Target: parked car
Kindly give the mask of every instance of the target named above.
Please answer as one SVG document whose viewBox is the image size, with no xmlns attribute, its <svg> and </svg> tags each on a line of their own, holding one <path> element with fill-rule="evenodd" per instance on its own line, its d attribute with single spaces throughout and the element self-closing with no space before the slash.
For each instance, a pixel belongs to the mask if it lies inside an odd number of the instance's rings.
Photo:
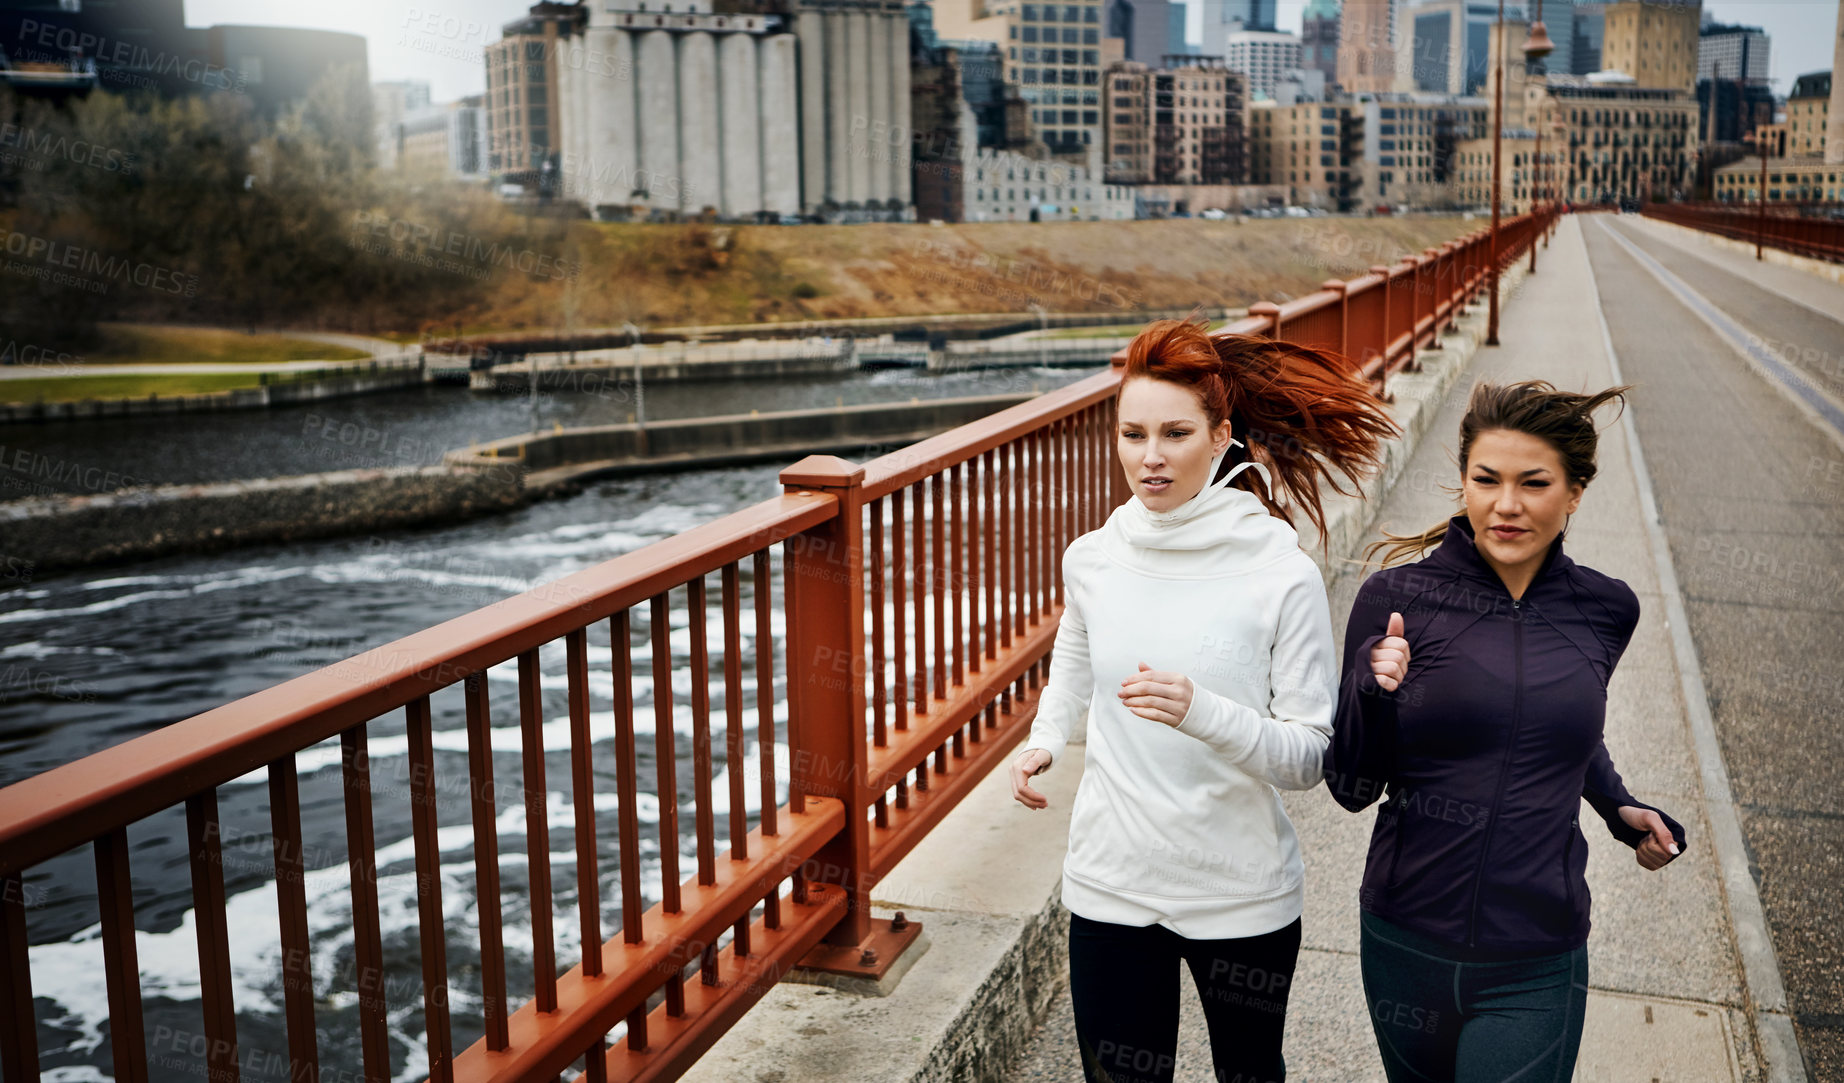
<svg viewBox="0 0 1844 1083">
<path fill-rule="evenodd" d="M 1206 208 L 1200 212 L 1199 217 L 1209 220 L 1222 220 L 1228 217 L 1227 211 L 1217 208 Z"/>
</svg>

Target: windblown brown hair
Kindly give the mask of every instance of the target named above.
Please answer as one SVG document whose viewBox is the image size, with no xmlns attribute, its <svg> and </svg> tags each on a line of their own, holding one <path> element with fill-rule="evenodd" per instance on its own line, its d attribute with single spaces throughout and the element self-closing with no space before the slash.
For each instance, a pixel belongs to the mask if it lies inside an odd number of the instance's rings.
<svg viewBox="0 0 1844 1083">
<path fill-rule="evenodd" d="M 1460 476 L 1464 478 L 1474 440 L 1482 432 L 1496 430 L 1520 432 L 1542 439 L 1558 452 L 1566 478 L 1585 487 L 1597 475 L 1598 434 L 1591 414 L 1599 407 L 1617 399 L 1624 409 L 1626 384 L 1591 393 L 1565 392 L 1540 379 L 1504 384 L 1478 383 L 1472 390 L 1467 410 L 1461 421 L 1458 453 Z M 1449 523 L 1444 521 L 1419 534 L 1397 535 L 1384 531 L 1384 539 L 1370 543 L 1364 551 L 1364 563 L 1386 567 L 1409 556 L 1418 557 L 1443 540 Z"/>
<path fill-rule="evenodd" d="M 1198 395 L 1211 428 L 1227 418 L 1233 436 L 1247 446 L 1230 449 L 1219 469 L 1219 477 L 1250 456 L 1269 465 L 1277 492 L 1266 492 L 1255 472 L 1247 470 L 1230 483 L 1256 494 L 1270 513 L 1293 525 L 1288 506 L 1303 508 L 1322 539 L 1326 530 L 1318 485 L 1322 479 L 1337 493 L 1355 492 L 1363 477 L 1380 466 L 1382 442 L 1399 431 L 1351 362 L 1337 352 L 1261 336 L 1208 334 L 1206 320 L 1158 320 L 1147 325 L 1127 347 L 1122 386 L 1137 378 L 1155 378 L 1185 386 Z"/>
</svg>

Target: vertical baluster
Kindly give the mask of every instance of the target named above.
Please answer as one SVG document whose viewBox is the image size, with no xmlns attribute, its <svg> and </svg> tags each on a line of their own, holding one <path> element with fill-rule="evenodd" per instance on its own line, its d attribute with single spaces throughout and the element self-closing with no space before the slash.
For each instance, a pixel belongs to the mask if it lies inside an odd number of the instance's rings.
<svg viewBox="0 0 1844 1083">
<path fill-rule="evenodd" d="M 310 945 L 305 891 L 298 777 L 294 755 L 289 753 L 270 763 L 267 771 L 272 824 L 272 852 L 276 876 L 285 1010 L 290 1061 L 290 1079 L 299 1083 L 316 1083 L 318 1076 L 317 1039 L 311 971 Z"/>
<path fill-rule="evenodd" d="M 96 838 L 93 845 L 96 870 L 113 1061 L 114 1078 L 121 1083 L 144 1083 L 148 1077 L 144 1024 L 134 926 L 133 891 L 129 865 L 126 829 L 118 827 Z"/>
<path fill-rule="evenodd" d="M 650 598 L 651 647 L 656 748 L 657 790 L 660 813 L 659 829 L 662 897 L 662 910 L 669 915 L 681 912 L 679 857 L 678 798 L 674 741 L 668 592 L 663 592 Z M 682 976 L 676 969 L 665 983 L 668 1015 L 679 1016 L 684 1012 Z"/>
<path fill-rule="evenodd" d="M 574 808 L 573 832 L 577 859 L 578 904 L 583 976 L 596 977 L 603 973 L 601 919 L 593 772 L 592 765 L 586 629 L 580 627 L 565 634 L 568 701 L 571 741 L 572 796 Z"/>
<path fill-rule="evenodd" d="M 235 1010 L 232 998 L 231 971 L 220 841 L 221 835 L 216 789 L 207 789 L 186 799 L 188 834 L 204 1034 L 207 1044 L 207 1078 L 213 1083 L 234 1083 L 239 1078 Z"/>
<path fill-rule="evenodd" d="M 983 665 L 984 616 L 981 609 L 984 583 L 989 577 L 981 564 L 984 511 L 981 503 L 983 475 L 981 456 L 975 455 L 968 460 L 968 482 L 966 490 L 967 524 L 967 561 L 969 576 L 967 587 L 968 620 L 966 629 L 968 669 L 970 673 L 981 673 Z"/>
<path fill-rule="evenodd" d="M 372 818 L 366 731 L 363 724 L 342 731 L 342 765 L 348 845 L 349 881 L 351 885 L 357 991 L 359 995 L 360 1028 L 364 1070 L 367 1083 L 383 1083 L 391 1078 L 383 983 L 381 935 L 377 901 L 375 847 Z"/>
<path fill-rule="evenodd" d="M 764 837 L 774 837 L 778 832 L 778 806 L 775 783 L 774 662 L 774 638 L 772 628 L 772 587 L 768 551 L 759 549 L 752 557 L 752 588 L 755 612 L 755 632 L 754 643 L 757 683 L 758 752 L 760 759 L 761 811 L 760 821 Z"/>
<path fill-rule="evenodd" d="M 891 563 L 889 580 L 892 598 L 892 618 L 891 641 L 893 680 L 891 699 L 894 706 L 893 726 L 899 732 L 908 729 L 908 683 L 907 670 L 908 650 L 905 602 L 906 583 L 904 506 L 902 489 L 892 495 L 890 506 Z M 899 793 L 899 807 L 903 807 Z"/>
<path fill-rule="evenodd" d="M 542 727 L 542 697 L 538 648 L 533 648 L 518 654 L 518 669 L 529 894 L 532 932 L 536 1011 L 549 1012 L 557 1010 L 555 951 L 553 926 L 551 874 L 549 856 L 547 794 Z"/>
<path fill-rule="evenodd" d="M 868 502 L 869 530 L 868 558 L 870 583 L 870 642 L 872 681 L 873 746 L 887 747 L 887 717 L 884 628 L 885 560 L 883 514 L 883 501 L 881 497 Z"/>
<path fill-rule="evenodd" d="M 624 944 L 633 945 L 643 943 L 643 903 L 640 880 L 639 831 L 637 808 L 637 748 L 634 729 L 633 674 L 630 610 L 624 608 L 610 617 L 611 674 L 614 710 L 618 813 L 618 836 L 622 907 L 622 935 Z M 626 1041 L 630 1051 L 642 1051 L 647 1045 L 646 1009 L 644 1004 L 629 1014 Z"/>
<path fill-rule="evenodd" d="M 945 699 L 947 694 L 948 656 L 946 646 L 945 597 L 947 573 L 949 564 L 947 551 L 944 545 L 944 492 L 947 480 L 944 471 L 931 475 L 929 482 L 932 510 L 931 551 L 931 588 L 933 607 L 934 674 L 933 691 L 937 700 Z"/>
<path fill-rule="evenodd" d="M 6 1083 L 25 1083 L 39 1078 L 39 1063 L 25 915 L 25 890 L 21 873 L 10 873 L 0 878 L 0 1040 L 0 1071 Z"/>
<path fill-rule="evenodd" d="M 926 616 L 928 595 L 928 551 L 926 541 L 926 519 L 924 501 L 925 482 L 918 481 L 911 488 L 914 538 L 914 570 L 913 593 L 914 651 L 916 666 L 914 681 L 914 711 L 919 720 L 928 710 L 928 645 Z"/>
<path fill-rule="evenodd" d="M 947 586 L 951 593 L 951 645 L 952 684 L 959 686 L 965 684 L 965 654 L 968 631 L 964 610 L 964 582 L 962 545 L 964 521 L 968 513 L 964 504 L 965 484 L 962 465 L 957 463 L 950 468 L 948 484 L 950 573 Z"/>
<path fill-rule="evenodd" d="M 702 887 L 715 883 L 714 844 L 714 818 L 711 786 L 712 766 L 706 590 L 704 579 L 701 574 L 688 581 L 688 601 L 693 728 L 693 757 L 697 880 Z"/>
<path fill-rule="evenodd" d="M 412 832 L 416 872 L 426 1038 L 430 1080 L 446 1083 L 453 1077 L 453 1055 L 448 1006 L 444 918 L 441 900 L 440 853 L 435 801 L 431 714 L 428 696 L 421 696 L 406 705 L 406 713 L 411 791 Z"/>
<path fill-rule="evenodd" d="M 746 756 L 743 713 L 742 666 L 740 638 L 740 568 L 735 561 L 723 566 L 721 578 L 721 605 L 723 626 L 724 680 L 724 701 L 726 716 L 726 765 L 728 788 L 731 857 L 733 861 L 745 860 L 749 857 L 745 790 Z M 746 913 L 734 926 L 733 946 L 738 959 L 750 955 L 750 917 Z"/>
<path fill-rule="evenodd" d="M 1057 604 L 1064 603 L 1062 564 L 1064 551 L 1078 533 L 1076 444 L 1079 440 L 1079 417 L 1071 415 L 1060 424 L 1058 444 L 1062 483 L 1059 487 L 1059 508 L 1061 515 L 1061 527 L 1058 544 L 1055 550 L 1055 565 L 1052 578 Z"/>
<path fill-rule="evenodd" d="M 1040 513 L 1043 502 L 1042 480 L 1038 470 L 1041 453 L 1039 438 L 1042 430 L 1033 430 L 1021 439 L 1025 465 L 1020 479 L 1026 496 L 1024 540 L 1025 550 L 1023 566 L 1025 570 L 1020 589 L 1021 635 L 1028 625 L 1036 623 L 1038 612 L 1037 589 L 1042 543 L 1039 533 Z"/>
<path fill-rule="evenodd" d="M 983 463 L 981 474 L 985 514 L 983 518 L 983 563 L 985 570 L 985 593 L 983 611 L 984 626 L 983 639 L 986 658 L 997 660 L 999 621 L 996 608 L 996 594 L 999 582 L 999 570 L 996 564 L 997 547 L 995 539 L 1001 521 L 995 495 L 995 451 L 990 449 L 982 454 Z"/>
<path fill-rule="evenodd" d="M 1001 472 L 997 479 L 1000 501 L 1000 512 L 995 533 L 1003 536 L 999 544 L 999 585 L 997 615 L 1000 649 L 1009 649 L 1012 641 L 1014 605 L 1013 568 L 1018 542 L 1015 498 L 1016 482 L 1016 441 L 998 447 L 998 467 Z"/>
<path fill-rule="evenodd" d="M 508 1048 L 508 1011 L 502 925 L 502 908 L 498 852 L 496 798 L 490 730 L 490 710 L 486 672 L 468 674 L 464 686 L 476 882 L 476 905 L 479 916 L 480 965 L 485 1037 L 489 1050 L 500 1051 Z"/>
</svg>

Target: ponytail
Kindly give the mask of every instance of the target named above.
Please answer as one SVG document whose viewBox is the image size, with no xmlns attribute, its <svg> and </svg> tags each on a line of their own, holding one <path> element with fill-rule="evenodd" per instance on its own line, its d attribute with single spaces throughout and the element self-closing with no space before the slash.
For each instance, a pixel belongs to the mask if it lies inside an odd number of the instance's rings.
<svg viewBox="0 0 1844 1083">
<path fill-rule="evenodd" d="M 1275 491 L 1269 493 L 1249 470 L 1230 483 L 1256 495 L 1270 513 L 1293 525 L 1288 506 L 1302 508 L 1323 540 L 1326 530 L 1319 488 L 1321 480 L 1338 493 L 1355 494 L 1363 477 L 1380 467 L 1383 441 L 1400 432 L 1349 360 L 1333 351 L 1256 335 L 1208 335 L 1206 322 L 1162 320 L 1149 324 L 1128 346 L 1123 382 L 1140 376 L 1183 384 L 1199 395 L 1210 427 L 1229 419 L 1232 433 L 1247 446 L 1229 449 L 1218 476 L 1251 457 L 1270 466 Z"/>
</svg>

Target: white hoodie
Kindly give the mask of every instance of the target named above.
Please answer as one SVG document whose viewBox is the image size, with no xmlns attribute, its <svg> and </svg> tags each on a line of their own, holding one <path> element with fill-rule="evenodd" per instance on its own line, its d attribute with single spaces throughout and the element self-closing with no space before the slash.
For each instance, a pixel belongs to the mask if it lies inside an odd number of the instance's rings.
<svg viewBox="0 0 1844 1083">
<path fill-rule="evenodd" d="M 1307 790 L 1321 781 L 1321 756 L 1330 739 L 1337 672 L 1328 605 L 1321 575 L 1289 525 L 1268 513 L 1256 495 L 1226 484 L 1245 464 L 1169 513 L 1153 513 L 1135 496 L 1115 510 L 1103 526 L 1074 540 L 1063 554 L 1065 606 L 1045 687 L 1026 746 L 1060 757 L 1072 729 L 1091 705 L 1085 773 L 1075 796 L 1063 882 L 1063 904 L 1084 918 L 1133 926 L 1157 923 L 1191 939 L 1254 936 L 1286 926 L 1302 913 L 1303 871 L 1297 840 L 1276 788 Z M 1137 673 L 1139 663 L 1189 676 L 1194 690 L 1191 707 L 1177 728 L 1135 715 L 1118 698 L 1121 680 Z"/>
</svg>

